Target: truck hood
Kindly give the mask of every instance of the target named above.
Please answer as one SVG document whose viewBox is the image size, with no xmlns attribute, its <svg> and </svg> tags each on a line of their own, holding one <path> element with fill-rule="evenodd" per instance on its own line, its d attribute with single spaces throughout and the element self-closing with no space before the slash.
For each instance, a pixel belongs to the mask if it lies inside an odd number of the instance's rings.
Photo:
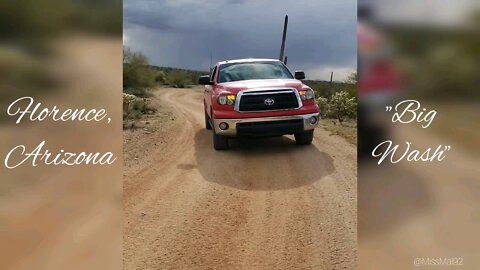
<svg viewBox="0 0 480 270">
<path fill-rule="evenodd" d="M 307 87 L 301 81 L 294 79 L 270 79 L 266 80 L 252 80 L 240 81 L 221 83 L 217 85 L 220 89 L 235 94 L 243 90 L 262 88 L 294 88 L 300 90 Z"/>
</svg>

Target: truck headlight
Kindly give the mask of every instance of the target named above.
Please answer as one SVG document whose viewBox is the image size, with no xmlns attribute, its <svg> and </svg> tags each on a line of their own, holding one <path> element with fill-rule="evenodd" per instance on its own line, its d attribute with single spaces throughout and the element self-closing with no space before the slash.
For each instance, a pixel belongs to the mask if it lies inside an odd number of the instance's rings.
<svg viewBox="0 0 480 270">
<path fill-rule="evenodd" d="M 314 98 L 315 96 L 314 91 L 310 89 L 311 90 L 307 90 L 306 95 L 306 99 L 309 100 Z"/>
<path fill-rule="evenodd" d="M 311 89 L 306 89 L 308 90 L 303 90 L 299 91 L 299 93 L 301 100 L 310 100 L 314 98 L 315 96 L 314 91 Z"/>
<path fill-rule="evenodd" d="M 217 98 L 219 104 L 222 105 L 226 105 L 227 101 L 227 97 L 225 96 L 219 96 L 218 99 Z"/>
<path fill-rule="evenodd" d="M 236 96 L 234 95 L 220 95 L 222 96 L 218 96 L 217 100 L 220 105 L 233 105 L 235 101 Z"/>
</svg>

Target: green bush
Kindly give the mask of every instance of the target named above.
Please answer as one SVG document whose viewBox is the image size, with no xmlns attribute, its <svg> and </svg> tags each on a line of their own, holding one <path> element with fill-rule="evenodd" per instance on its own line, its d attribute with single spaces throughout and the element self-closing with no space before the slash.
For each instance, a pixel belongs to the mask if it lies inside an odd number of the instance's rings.
<svg viewBox="0 0 480 270">
<path fill-rule="evenodd" d="M 347 117 L 356 117 L 357 105 L 355 98 L 350 98 L 349 95 L 346 91 L 335 92 L 331 98 L 329 102 L 328 111 L 335 116 L 341 124 Z"/>
<path fill-rule="evenodd" d="M 147 112 L 147 107 L 146 100 L 141 98 L 136 98 L 132 105 L 134 111 L 138 111 L 144 114 Z"/>
<path fill-rule="evenodd" d="M 330 83 L 315 81 L 309 81 L 309 83 L 315 90 L 317 97 L 318 95 L 317 102 L 321 111 L 321 116 L 324 118 L 336 118 L 341 123 L 347 118 L 355 118 L 357 110 L 356 93 L 356 88 L 358 77 L 357 73 L 353 71 L 344 82 L 334 82 Z"/>
<path fill-rule="evenodd" d="M 330 115 L 328 115 L 329 109 L 329 103 L 327 98 L 325 97 L 319 97 L 318 99 L 317 97 L 317 101 L 319 108 L 320 106 L 320 113 L 322 117 L 323 118 L 330 117 Z"/>
<path fill-rule="evenodd" d="M 347 118 L 355 118 L 357 110 L 357 103 L 355 99 L 350 97 L 348 92 L 344 91 L 340 91 L 332 95 L 333 96 L 329 99 L 325 97 L 321 97 L 317 98 L 317 102 L 320 108 L 322 118 L 332 118 L 336 119 L 341 123 Z"/>
<path fill-rule="evenodd" d="M 130 94 L 138 97 L 142 97 L 145 98 L 151 96 L 150 90 L 149 88 L 135 87 L 131 87 L 127 88 L 124 88 L 123 92 L 127 94 Z"/>
<path fill-rule="evenodd" d="M 154 87 L 156 84 L 157 71 L 149 68 L 147 59 L 142 53 L 136 52 L 132 52 L 129 48 L 124 48 L 123 65 L 123 84 L 124 88 L 138 87 L 149 88 Z"/>
<path fill-rule="evenodd" d="M 158 71 L 156 75 L 155 80 L 158 84 L 164 84 L 166 79 L 165 73 L 162 71 Z"/>
<path fill-rule="evenodd" d="M 176 88 L 184 88 L 192 83 L 190 77 L 184 72 L 176 70 L 169 72 L 167 75 L 166 81 L 169 86 Z"/>
<path fill-rule="evenodd" d="M 124 120 L 135 119 L 139 119 L 143 116 L 142 115 L 155 112 L 155 108 L 153 108 L 150 104 L 150 100 L 145 98 L 141 98 L 137 97 L 134 95 L 124 93 L 123 96 L 123 118 Z"/>
</svg>

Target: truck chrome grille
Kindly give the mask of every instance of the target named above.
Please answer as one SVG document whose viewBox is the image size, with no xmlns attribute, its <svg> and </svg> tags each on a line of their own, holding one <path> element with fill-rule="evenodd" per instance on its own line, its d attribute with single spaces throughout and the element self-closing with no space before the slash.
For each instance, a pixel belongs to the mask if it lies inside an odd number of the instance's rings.
<svg viewBox="0 0 480 270">
<path fill-rule="evenodd" d="M 269 111 L 286 110 L 299 108 L 301 105 L 301 101 L 298 95 L 294 89 L 276 89 L 274 90 L 261 90 L 245 91 L 240 94 L 238 98 L 236 109 L 240 112 L 254 112 Z"/>
</svg>

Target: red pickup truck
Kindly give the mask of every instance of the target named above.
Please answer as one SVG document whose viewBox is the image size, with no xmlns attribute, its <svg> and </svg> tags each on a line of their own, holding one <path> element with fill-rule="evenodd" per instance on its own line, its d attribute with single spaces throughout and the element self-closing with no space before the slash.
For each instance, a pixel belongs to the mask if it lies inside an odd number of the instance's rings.
<svg viewBox="0 0 480 270">
<path fill-rule="evenodd" d="M 281 61 L 269 59 L 241 59 L 220 62 L 215 65 L 210 75 L 200 76 L 198 84 L 205 85 L 204 96 L 205 124 L 207 129 L 213 129 L 213 145 L 216 150 L 228 149 L 228 138 L 244 136 L 279 136 L 287 134 L 293 134 L 297 144 L 312 144 L 314 128 L 318 125 L 320 111 L 315 99 L 315 95 L 312 89 L 300 81 L 306 77 L 303 71 L 296 71 L 293 75 Z"/>
</svg>

